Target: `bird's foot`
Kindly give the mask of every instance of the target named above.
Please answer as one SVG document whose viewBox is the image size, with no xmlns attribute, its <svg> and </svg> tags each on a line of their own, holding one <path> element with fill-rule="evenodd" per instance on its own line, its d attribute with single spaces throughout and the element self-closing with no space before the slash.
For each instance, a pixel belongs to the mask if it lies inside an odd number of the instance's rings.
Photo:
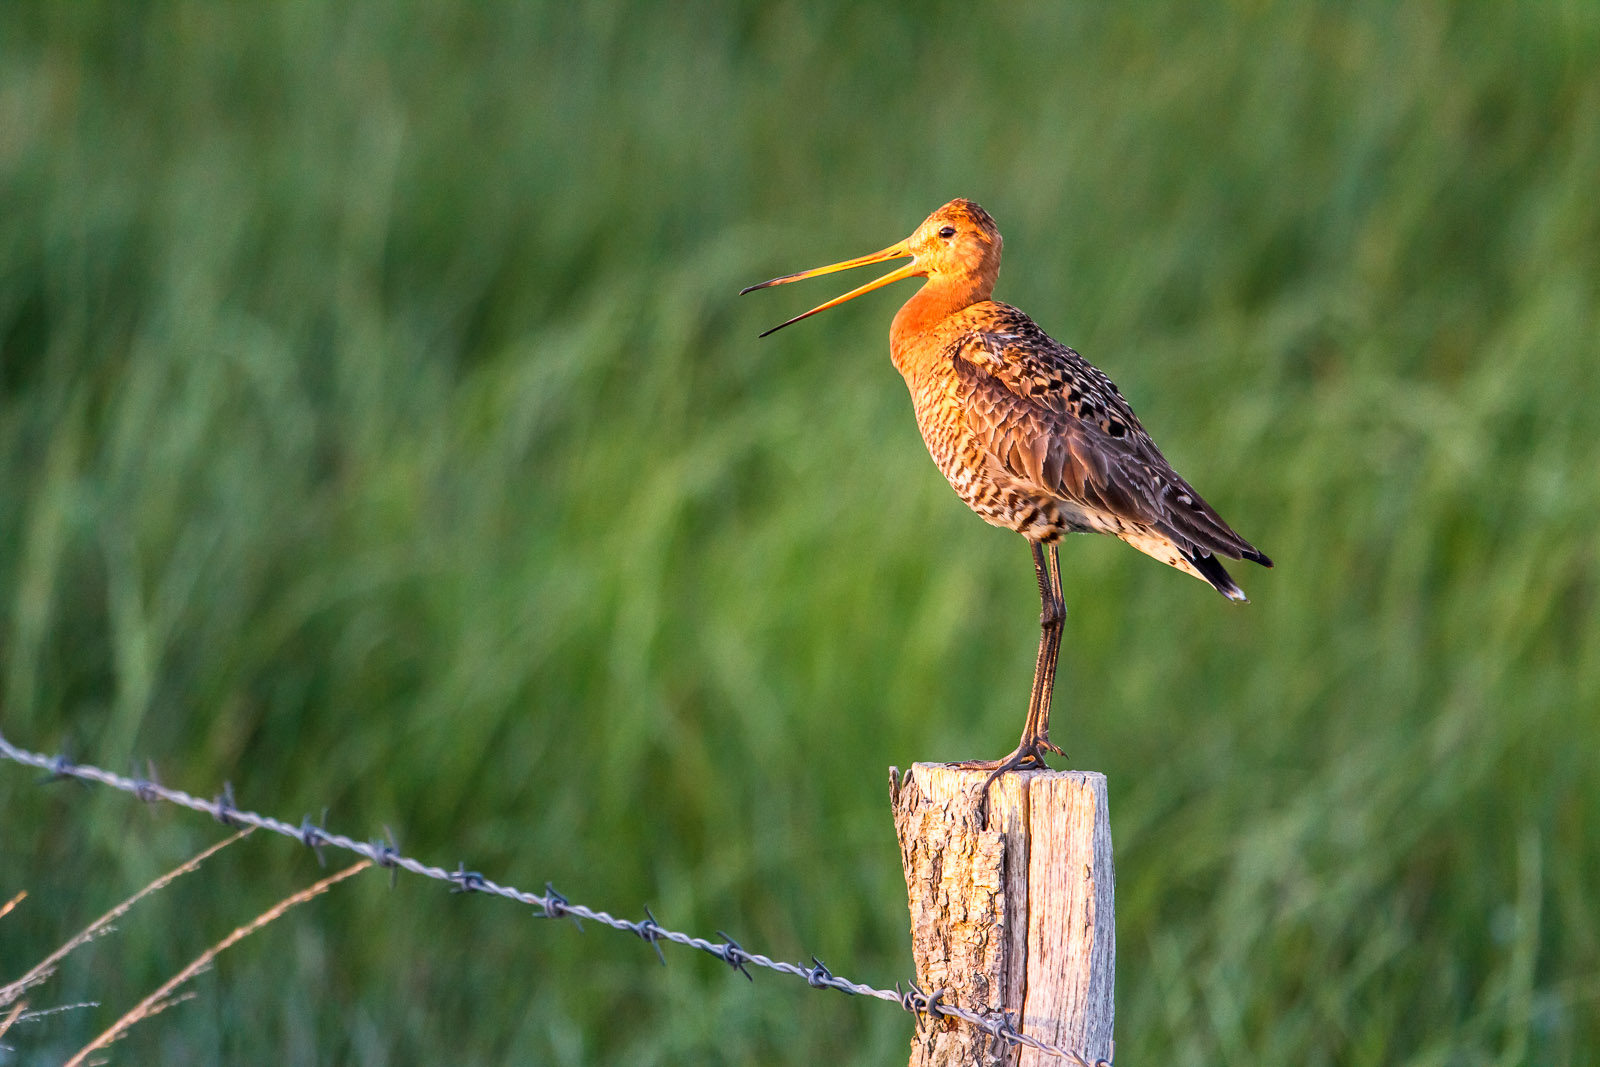
<svg viewBox="0 0 1600 1067">
<path fill-rule="evenodd" d="M 993 760 L 973 760 L 957 762 L 949 765 L 957 768 L 969 770 L 986 770 L 994 772 L 990 780 L 1002 773 L 1013 770 L 1027 770 L 1048 769 L 1045 757 L 1046 752 L 1065 756 L 1064 751 L 1049 741 L 1047 737 L 1023 738 L 1016 750 L 1002 758 Z"/>
<path fill-rule="evenodd" d="M 949 766 L 964 770 L 992 771 L 991 780 L 1000 774 L 1014 770 L 1031 770 L 1048 769 L 1041 751 L 1020 748 L 1006 757 L 989 760 L 970 760 L 951 763 Z"/>
<path fill-rule="evenodd" d="M 962 769 L 991 771 L 981 789 L 980 816 L 986 827 L 989 790 L 997 778 L 1010 771 L 1049 770 L 1044 753 L 1051 752 L 1064 756 L 1063 750 L 1051 743 L 1047 737 L 1024 738 L 1017 749 L 1007 756 L 997 760 L 983 760 L 963 761 L 951 765 Z"/>
</svg>

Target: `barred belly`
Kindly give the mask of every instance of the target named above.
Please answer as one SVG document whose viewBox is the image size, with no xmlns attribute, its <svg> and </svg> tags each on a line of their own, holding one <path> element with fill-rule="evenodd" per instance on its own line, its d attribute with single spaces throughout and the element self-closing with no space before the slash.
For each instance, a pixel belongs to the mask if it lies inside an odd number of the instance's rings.
<svg viewBox="0 0 1600 1067">
<path fill-rule="evenodd" d="M 957 383 L 953 376 L 927 372 L 908 379 L 920 431 L 931 457 L 962 501 L 975 513 L 993 526 L 1014 530 L 1031 541 L 1051 544 L 1067 533 L 1081 531 L 1119 533 L 1121 524 L 1055 497 L 1039 494 L 989 463 L 974 434 L 967 427 L 964 411 L 956 394 Z"/>
</svg>

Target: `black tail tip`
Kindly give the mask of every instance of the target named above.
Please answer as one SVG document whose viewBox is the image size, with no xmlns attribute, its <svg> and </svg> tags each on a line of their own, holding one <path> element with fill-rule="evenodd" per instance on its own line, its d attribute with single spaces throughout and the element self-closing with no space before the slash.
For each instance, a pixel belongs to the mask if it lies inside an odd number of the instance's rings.
<svg viewBox="0 0 1600 1067">
<path fill-rule="evenodd" d="M 1220 593 L 1229 599 L 1238 602 L 1247 602 L 1247 597 L 1216 557 L 1211 552 L 1191 551 L 1185 553 L 1185 557 L 1202 577 Z"/>
</svg>

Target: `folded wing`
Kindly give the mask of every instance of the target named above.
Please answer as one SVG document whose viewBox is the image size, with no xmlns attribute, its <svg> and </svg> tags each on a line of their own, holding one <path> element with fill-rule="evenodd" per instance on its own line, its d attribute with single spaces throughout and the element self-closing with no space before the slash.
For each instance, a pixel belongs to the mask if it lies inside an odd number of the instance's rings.
<svg viewBox="0 0 1600 1067">
<path fill-rule="evenodd" d="M 1095 524 L 1156 558 L 1205 579 L 1227 595 L 1243 597 L 1214 556 L 1251 560 L 1271 567 L 1271 560 L 1240 536 L 1171 468 L 1113 383 L 1074 351 L 1051 338 L 1017 311 L 1004 328 L 965 335 L 950 351 L 970 429 L 976 433 L 990 463 L 1034 495 L 1061 502 L 1099 522 Z"/>
</svg>

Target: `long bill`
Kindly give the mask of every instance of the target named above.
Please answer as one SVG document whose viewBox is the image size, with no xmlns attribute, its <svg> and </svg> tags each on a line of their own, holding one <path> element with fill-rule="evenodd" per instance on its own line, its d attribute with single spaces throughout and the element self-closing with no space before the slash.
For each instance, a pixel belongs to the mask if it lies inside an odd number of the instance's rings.
<svg viewBox="0 0 1600 1067">
<path fill-rule="evenodd" d="M 912 255 L 903 242 L 872 254 L 776 278 L 741 290 L 741 295 L 765 288 Z M 879 278 L 783 322 L 759 335 L 765 337 L 784 327 L 874 290 L 918 273 L 917 266 L 914 260 Z"/>
</svg>

